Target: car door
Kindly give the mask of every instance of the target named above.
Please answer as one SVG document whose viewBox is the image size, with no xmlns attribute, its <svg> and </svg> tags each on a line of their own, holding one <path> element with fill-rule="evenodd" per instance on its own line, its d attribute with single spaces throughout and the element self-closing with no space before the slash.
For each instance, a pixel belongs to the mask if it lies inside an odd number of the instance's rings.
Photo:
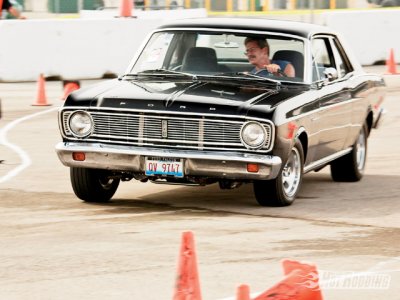
<svg viewBox="0 0 400 300">
<path fill-rule="evenodd" d="M 375 76 L 358 72 L 357 75 L 343 47 L 338 38 L 332 39 L 334 52 L 338 67 L 339 76 L 346 81 L 348 91 L 350 91 L 352 96 L 351 103 L 351 125 L 343 148 L 347 148 L 352 146 L 359 135 L 361 129 L 366 120 L 368 108 L 371 104 L 369 103 L 378 103 L 383 99 L 381 94 L 382 90 L 376 86 L 381 86 Z"/>
<path fill-rule="evenodd" d="M 319 110 L 317 123 L 318 131 L 318 143 L 315 150 L 314 161 L 320 160 L 328 157 L 344 149 L 345 142 L 349 133 L 351 125 L 351 99 L 352 101 L 351 91 L 348 87 L 348 82 L 350 70 L 341 60 L 334 41 L 336 37 L 328 35 L 320 35 L 314 37 L 311 42 L 314 68 L 314 81 L 326 80 L 320 85 L 319 94 Z M 336 70 L 338 74 L 337 78 L 328 81 L 325 77 L 324 72 L 331 68 Z"/>
</svg>

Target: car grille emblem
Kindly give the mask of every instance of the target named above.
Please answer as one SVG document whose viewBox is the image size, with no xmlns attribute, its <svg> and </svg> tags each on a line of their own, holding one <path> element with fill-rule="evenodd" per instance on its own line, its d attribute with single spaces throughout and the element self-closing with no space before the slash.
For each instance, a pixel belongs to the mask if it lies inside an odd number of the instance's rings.
<svg viewBox="0 0 400 300">
<path fill-rule="evenodd" d="M 168 136 L 168 121 L 166 120 L 162 120 L 162 136 L 163 138 L 167 138 Z"/>
</svg>

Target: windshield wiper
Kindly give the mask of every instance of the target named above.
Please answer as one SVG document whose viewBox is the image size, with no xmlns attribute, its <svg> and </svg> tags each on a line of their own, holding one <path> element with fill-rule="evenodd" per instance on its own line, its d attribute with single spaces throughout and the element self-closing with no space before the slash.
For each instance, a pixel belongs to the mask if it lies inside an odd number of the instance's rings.
<svg viewBox="0 0 400 300">
<path fill-rule="evenodd" d="M 248 72 L 225 72 L 223 73 L 219 73 L 216 75 L 229 76 L 235 76 L 248 77 L 253 78 L 262 79 L 274 82 L 279 82 L 279 80 L 276 80 L 269 77 L 262 76 Z"/>
<path fill-rule="evenodd" d="M 267 77 L 254 74 L 253 74 L 249 72 L 225 72 L 223 73 L 219 73 L 215 75 L 220 76 L 232 76 L 236 78 L 250 78 L 275 83 L 277 87 L 280 87 L 281 86 L 281 82 L 278 80 Z"/>
<path fill-rule="evenodd" d="M 197 76 L 193 74 L 179 71 L 165 69 L 161 68 L 162 69 L 157 69 L 145 70 L 137 73 L 137 75 L 144 75 L 142 74 L 149 75 L 178 75 L 193 78 L 191 79 L 196 80 L 197 78 Z"/>
<path fill-rule="evenodd" d="M 128 73 L 123 75 L 119 77 L 120 80 L 125 78 L 128 77 L 137 77 L 142 75 L 159 76 L 171 75 L 174 76 L 176 75 L 185 77 L 189 77 L 193 80 L 197 80 L 197 76 L 196 75 L 184 72 L 177 71 L 164 69 L 153 69 L 149 70 L 145 70 L 137 73 Z"/>
</svg>

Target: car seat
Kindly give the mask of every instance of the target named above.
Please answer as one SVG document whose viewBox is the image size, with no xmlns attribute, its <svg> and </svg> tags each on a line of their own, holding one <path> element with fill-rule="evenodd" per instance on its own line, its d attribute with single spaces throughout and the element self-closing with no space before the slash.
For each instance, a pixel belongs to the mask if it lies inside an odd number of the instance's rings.
<svg viewBox="0 0 400 300">
<path fill-rule="evenodd" d="M 282 60 L 290 62 L 293 66 L 295 70 L 295 76 L 301 78 L 303 78 L 304 72 L 304 58 L 303 54 L 297 51 L 291 50 L 280 50 L 274 53 L 272 60 Z"/>
<path fill-rule="evenodd" d="M 205 47 L 193 47 L 188 49 L 183 59 L 182 64 L 181 71 L 187 71 L 209 73 L 218 72 L 219 70 L 216 53 L 214 49 Z"/>
</svg>

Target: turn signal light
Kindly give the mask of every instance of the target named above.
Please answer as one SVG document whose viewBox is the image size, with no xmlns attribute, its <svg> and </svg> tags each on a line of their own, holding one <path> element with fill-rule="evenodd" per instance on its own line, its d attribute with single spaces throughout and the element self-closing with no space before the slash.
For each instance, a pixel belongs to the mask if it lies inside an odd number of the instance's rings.
<svg viewBox="0 0 400 300">
<path fill-rule="evenodd" d="M 247 171 L 253 173 L 257 173 L 259 170 L 259 166 L 258 164 L 248 163 L 247 166 Z"/>
<path fill-rule="evenodd" d="M 73 151 L 72 156 L 75 161 L 85 161 L 85 153 L 81 152 L 74 152 Z"/>
</svg>

